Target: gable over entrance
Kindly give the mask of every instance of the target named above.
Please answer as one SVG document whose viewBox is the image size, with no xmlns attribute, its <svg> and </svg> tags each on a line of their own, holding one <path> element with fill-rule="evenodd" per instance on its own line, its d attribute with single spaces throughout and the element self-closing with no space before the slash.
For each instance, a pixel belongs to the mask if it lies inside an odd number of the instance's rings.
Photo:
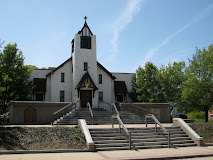
<svg viewBox="0 0 213 160">
<path fill-rule="evenodd" d="M 76 87 L 76 88 L 78 91 L 78 96 L 79 98 L 79 94 L 80 90 L 92 90 L 93 92 L 93 97 L 94 99 L 94 94 L 97 89 L 98 89 L 92 79 L 88 72 L 89 71 L 87 71 L 82 78 L 79 83 Z"/>
</svg>

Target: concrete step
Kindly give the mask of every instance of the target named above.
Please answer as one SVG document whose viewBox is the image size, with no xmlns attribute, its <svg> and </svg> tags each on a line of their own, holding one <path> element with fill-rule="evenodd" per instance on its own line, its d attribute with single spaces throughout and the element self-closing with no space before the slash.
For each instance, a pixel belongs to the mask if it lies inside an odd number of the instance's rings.
<svg viewBox="0 0 213 160">
<path fill-rule="evenodd" d="M 100 148 L 96 148 L 97 151 L 103 151 L 118 150 L 129 150 L 129 146 L 124 146 L 126 147 L 112 147 Z M 141 149 L 156 148 L 168 148 L 168 145 L 154 145 L 152 146 L 132 146 L 132 149 Z M 196 146 L 196 144 L 192 143 L 194 144 L 189 143 L 191 144 L 176 144 L 171 146 L 174 147 L 185 147 L 192 146 Z"/>
<path fill-rule="evenodd" d="M 102 144 L 117 143 L 129 143 L 129 140 L 125 139 L 121 140 L 117 139 L 119 140 L 96 140 L 94 141 L 96 145 L 97 144 Z M 157 141 L 155 140 L 164 141 L 168 139 L 166 138 L 151 138 L 147 139 L 132 139 L 132 142 L 139 142 L 137 143 L 142 142 L 148 142 Z M 189 137 L 176 137 L 178 138 L 172 138 L 170 139 L 172 143 L 174 141 L 191 140 Z"/>
<path fill-rule="evenodd" d="M 164 145 L 168 145 L 168 140 L 164 141 L 159 141 L 143 142 L 132 142 L 132 145 L 135 146 L 149 146 Z M 108 147 L 121 146 L 119 147 L 129 146 L 129 142 L 125 142 L 127 143 L 112 143 L 98 144 L 94 145 L 98 148 Z M 184 144 L 193 144 L 193 141 L 191 140 L 184 140 L 180 141 L 171 141 L 172 146 L 173 145 Z"/>
</svg>

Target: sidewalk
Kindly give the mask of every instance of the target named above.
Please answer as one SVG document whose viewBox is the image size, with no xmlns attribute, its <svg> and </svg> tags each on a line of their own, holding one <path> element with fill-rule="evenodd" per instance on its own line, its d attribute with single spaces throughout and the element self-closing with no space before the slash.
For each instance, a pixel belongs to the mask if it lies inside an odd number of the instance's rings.
<svg viewBox="0 0 213 160">
<path fill-rule="evenodd" d="M 60 153 L 54 153 L 32 154 L 8 154 L 0 155 L 0 160 L 104 160 L 104 159 L 108 160 L 129 159 L 166 159 L 181 158 L 194 157 L 209 156 L 213 156 L 213 146 L 203 147 L 199 147 L 195 146 L 197 147 L 191 147 L 173 148 L 169 148 L 149 149 L 145 149 L 136 151 L 136 150 L 109 151 L 89 152 L 82 152 Z"/>
</svg>

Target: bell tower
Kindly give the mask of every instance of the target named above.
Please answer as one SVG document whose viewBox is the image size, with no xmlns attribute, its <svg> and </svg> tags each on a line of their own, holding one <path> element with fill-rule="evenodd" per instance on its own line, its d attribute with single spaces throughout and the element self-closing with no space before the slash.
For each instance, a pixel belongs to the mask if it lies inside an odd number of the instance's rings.
<svg viewBox="0 0 213 160">
<path fill-rule="evenodd" d="M 84 16 L 85 22 L 81 30 L 77 33 L 72 41 L 72 56 L 73 76 L 73 97 L 73 102 L 74 102 L 78 101 L 80 97 L 78 93 L 77 87 L 85 73 L 88 73 L 90 76 L 95 85 L 97 86 L 97 64 L 96 45 L 96 37 L 92 32 L 89 27 L 86 21 L 88 17 Z M 94 95 L 92 95 L 92 103 L 94 107 L 98 106 L 98 93 L 93 91 L 91 88 L 81 88 L 84 90 L 91 90 Z"/>
</svg>

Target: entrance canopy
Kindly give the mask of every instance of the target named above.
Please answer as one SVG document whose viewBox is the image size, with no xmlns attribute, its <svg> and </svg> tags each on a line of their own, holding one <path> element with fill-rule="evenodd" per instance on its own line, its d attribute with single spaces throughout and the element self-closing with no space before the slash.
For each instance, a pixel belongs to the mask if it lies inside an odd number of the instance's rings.
<svg viewBox="0 0 213 160">
<path fill-rule="evenodd" d="M 94 92 L 98 89 L 92 79 L 88 72 L 89 71 L 87 71 L 82 78 L 79 83 L 76 87 L 75 89 L 79 90 L 78 91 L 78 96 L 79 98 L 80 89 L 83 89 L 81 88 L 86 89 L 92 89 L 93 91 L 93 99 L 94 97 Z"/>
</svg>

